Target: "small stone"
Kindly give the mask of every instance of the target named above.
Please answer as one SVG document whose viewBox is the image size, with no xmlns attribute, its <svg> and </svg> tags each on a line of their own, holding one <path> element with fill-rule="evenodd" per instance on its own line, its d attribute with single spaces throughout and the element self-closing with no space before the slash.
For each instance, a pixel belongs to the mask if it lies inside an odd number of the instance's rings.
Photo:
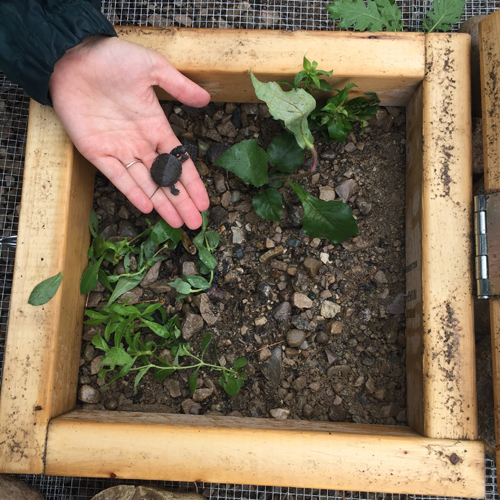
<svg viewBox="0 0 500 500">
<path fill-rule="evenodd" d="M 184 261 L 182 265 L 182 273 L 184 276 L 188 276 L 197 275 L 198 273 L 197 268 L 195 263 L 190 261 Z"/>
<path fill-rule="evenodd" d="M 105 410 L 109 410 L 112 411 L 117 409 L 118 407 L 118 399 L 114 396 L 109 396 L 104 400 L 103 405 Z"/>
<path fill-rule="evenodd" d="M 144 277 L 140 284 L 141 287 L 147 287 L 157 281 L 159 274 L 160 268 L 162 261 L 158 261 L 150 268 Z"/>
<path fill-rule="evenodd" d="M 238 133 L 234 125 L 231 121 L 228 121 L 217 125 L 217 131 L 222 135 L 220 136 L 225 136 L 230 138 L 234 138 L 236 137 Z"/>
<path fill-rule="evenodd" d="M 356 200 L 356 204 L 361 213 L 366 216 L 367 215 L 371 214 L 372 210 L 372 203 L 368 201 L 365 197 L 359 196 Z"/>
<path fill-rule="evenodd" d="M 356 380 L 353 385 L 355 386 L 353 387 L 361 387 L 363 385 L 364 381 L 364 376 L 360 375 Z"/>
<path fill-rule="evenodd" d="M 202 330 L 204 326 L 204 322 L 202 316 L 192 313 L 187 313 L 182 328 L 182 335 L 185 340 L 190 340 L 194 335 Z"/>
<path fill-rule="evenodd" d="M 124 302 L 125 302 L 129 305 L 131 305 L 139 303 L 142 297 L 143 293 L 143 289 L 140 287 L 136 287 L 120 296 L 122 297 L 119 298 Z M 128 301 L 126 300 L 129 299 Z"/>
<path fill-rule="evenodd" d="M 306 270 L 310 273 L 311 277 L 315 277 L 322 266 L 323 264 L 321 261 L 310 257 L 306 257 L 303 264 Z"/>
<path fill-rule="evenodd" d="M 378 270 L 373 277 L 374 281 L 380 284 L 387 284 L 388 282 L 388 280 L 385 274 L 382 270 Z"/>
<path fill-rule="evenodd" d="M 256 288 L 256 291 L 259 296 L 265 299 L 269 299 L 270 298 L 272 293 L 272 289 L 270 285 L 268 283 L 264 282 L 259 282 Z"/>
<path fill-rule="evenodd" d="M 121 206 L 117 214 L 121 219 L 129 219 L 130 215 L 130 213 L 126 208 L 125 206 Z"/>
<path fill-rule="evenodd" d="M 168 293 L 171 289 L 169 285 L 170 280 L 166 279 L 162 279 L 157 281 L 148 287 L 148 288 L 156 294 Z"/>
<path fill-rule="evenodd" d="M 241 196 L 241 192 L 237 190 L 235 190 L 231 192 L 231 198 L 230 202 L 233 204 L 235 204 L 240 201 Z"/>
<path fill-rule="evenodd" d="M 242 245 L 235 245 L 234 248 L 235 257 L 239 260 L 243 259 L 244 257 L 244 252 L 242 247 L 240 246 Z"/>
<path fill-rule="evenodd" d="M 327 160 L 334 160 L 337 154 L 335 151 L 331 150 L 328 150 L 321 153 L 321 158 Z"/>
<path fill-rule="evenodd" d="M 328 319 L 334 318 L 341 311 L 341 307 L 339 304 L 326 300 L 322 303 L 321 310 L 321 316 Z"/>
<path fill-rule="evenodd" d="M 266 324 L 267 323 L 267 319 L 264 317 L 259 317 L 261 318 L 256 318 L 254 321 L 255 326 L 262 326 Z"/>
<path fill-rule="evenodd" d="M 298 329 L 310 331 L 314 331 L 314 327 L 306 319 L 299 315 L 298 315 L 291 317 L 291 323 Z"/>
<path fill-rule="evenodd" d="M 374 392 L 374 397 L 379 400 L 383 400 L 385 397 L 385 390 L 384 388 L 380 388 Z"/>
<path fill-rule="evenodd" d="M 103 293 L 99 292 L 91 292 L 88 297 L 88 301 L 86 307 L 89 308 L 94 308 L 98 306 L 99 302 L 103 299 L 104 295 Z"/>
<path fill-rule="evenodd" d="M 340 406 L 334 406 L 329 415 L 329 420 L 335 422 L 342 422 L 346 421 L 348 413 L 347 410 Z"/>
<path fill-rule="evenodd" d="M 330 201 L 335 200 L 336 196 L 334 188 L 329 186 L 319 187 L 319 199 L 323 201 Z"/>
<path fill-rule="evenodd" d="M 221 204 L 224 208 L 228 208 L 231 203 L 231 193 L 228 191 L 226 191 L 221 197 Z"/>
<path fill-rule="evenodd" d="M 267 359 L 271 357 L 272 353 L 270 349 L 266 347 L 258 352 L 258 358 L 259 362 L 263 362 L 267 360 Z"/>
<path fill-rule="evenodd" d="M 245 114 L 250 115 L 257 115 L 259 110 L 258 103 L 245 103 L 241 105 L 241 109 Z"/>
<path fill-rule="evenodd" d="M 396 404 L 394 403 L 389 403 L 391 404 L 381 407 L 380 411 L 380 415 L 383 417 L 394 417 L 396 416 L 398 412 L 398 408 Z"/>
<path fill-rule="evenodd" d="M 322 344 L 326 344 L 328 342 L 328 338 L 324 332 L 320 332 L 316 335 L 315 339 L 316 343 Z"/>
<path fill-rule="evenodd" d="M 243 229 L 236 226 L 232 226 L 234 227 L 231 227 L 232 235 L 232 241 L 233 245 L 241 245 L 245 240 L 245 233 Z"/>
<path fill-rule="evenodd" d="M 127 220 L 122 220 L 119 222 L 118 231 L 118 235 L 122 237 L 125 237 L 134 238 L 139 234 L 136 228 L 136 227 L 131 221 Z"/>
<path fill-rule="evenodd" d="M 336 395 L 336 396 L 333 402 L 333 405 L 337 406 L 341 404 L 343 400 L 342 399 L 339 395 Z"/>
<path fill-rule="evenodd" d="M 396 296 L 396 297 L 391 304 L 388 305 L 386 309 L 387 313 L 395 315 L 404 314 L 406 306 L 406 299 L 405 294 L 401 293 Z"/>
<path fill-rule="evenodd" d="M 367 381 L 365 385 L 366 391 L 369 394 L 373 394 L 375 391 L 375 387 L 373 379 L 369 376 Z"/>
<path fill-rule="evenodd" d="M 333 354 L 330 350 L 325 348 L 325 356 L 326 354 L 328 364 L 332 364 L 337 361 L 339 359 L 337 355 Z"/>
<path fill-rule="evenodd" d="M 291 412 L 287 409 L 281 408 L 270 409 L 270 413 L 272 417 L 278 419 L 283 420 L 287 419 L 290 413 Z"/>
<path fill-rule="evenodd" d="M 83 385 L 78 392 L 78 398 L 81 402 L 86 403 L 99 403 L 100 399 L 100 393 L 90 385 Z"/>
<path fill-rule="evenodd" d="M 213 393 L 214 389 L 212 388 L 201 388 L 196 390 L 192 397 L 195 402 L 201 402 L 209 398 Z"/>
<path fill-rule="evenodd" d="M 351 367 L 348 365 L 334 365 L 330 367 L 329 367 L 327 371 L 327 376 L 331 378 L 333 378 L 349 374 L 351 371 Z"/>
<path fill-rule="evenodd" d="M 290 316 L 292 307 L 291 306 L 290 302 L 285 301 L 287 302 L 283 302 L 276 307 L 273 312 L 273 317 L 278 321 L 287 321 Z"/>
<path fill-rule="evenodd" d="M 115 201 L 112 200 L 106 197 L 99 197 L 97 200 L 98 205 L 107 212 L 107 214 L 113 217 L 115 213 Z"/>
<path fill-rule="evenodd" d="M 307 380 L 305 376 L 300 376 L 293 381 L 292 384 L 293 389 L 298 392 L 304 389 L 307 385 Z"/>
<path fill-rule="evenodd" d="M 399 422 L 406 422 L 406 409 L 402 409 L 396 416 L 396 420 Z"/>
<path fill-rule="evenodd" d="M 293 248 L 297 248 L 300 244 L 300 240 L 296 238 L 291 238 L 287 240 L 286 245 L 291 247 Z"/>
<path fill-rule="evenodd" d="M 349 143 L 345 145 L 344 150 L 345 152 L 350 153 L 354 152 L 357 149 L 355 144 L 353 142 L 349 142 Z"/>
<path fill-rule="evenodd" d="M 0 477 L 0 500 L 44 500 L 41 494 L 22 481 L 6 474 L 2 474 Z M 16 442 L 14 440 L 12 446 L 16 446 Z M 18 450 L 18 453 L 23 453 L 23 450 Z"/>
<path fill-rule="evenodd" d="M 286 340 L 289 347 L 298 347 L 305 341 L 306 337 L 306 332 L 302 330 L 295 329 L 287 332 L 286 336 Z"/>
<path fill-rule="evenodd" d="M 312 300 L 305 295 L 306 294 L 298 293 L 297 292 L 293 294 L 292 299 L 292 305 L 300 309 L 307 309 L 311 308 L 313 304 Z"/>
<path fill-rule="evenodd" d="M 309 419 L 313 416 L 314 412 L 314 408 L 309 404 L 305 404 L 302 409 L 302 414 L 304 418 Z"/>
<path fill-rule="evenodd" d="M 312 391 L 317 392 L 320 390 L 321 386 L 319 382 L 314 382 L 310 384 L 309 383 L 309 387 Z"/>
<path fill-rule="evenodd" d="M 214 185 L 216 192 L 220 194 L 225 192 L 226 191 L 226 187 L 224 175 L 220 174 L 216 174 L 215 176 L 214 174 Z"/>
<path fill-rule="evenodd" d="M 269 238 L 266 238 L 266 243 L 265 241 L 266 248 L 270 249 L 275 247 L 276 246 L 274 241 Z"/>
<path fill-rule="evenodd" d="M 169 393 L 170 397 L 175 398 L 179 397 L 182 395 L 179 381 L 169 377 L 166 377 L 163 382 L 163 386 L 166 388 Z"/>
<path fill-rule="evenodd" d="M 280 245 L 275 248 L 268 251 L 262 255 L 261 255 L 259 259 L 262 264 L 266 263 L 267 262 L 271 259 L 276 257 L 282 255 L 284 251 L 284 248 Z"/>
<path fill-rule="evenodd" d="M 96 375 L 98 372 L 100 368 L 100 365 L 102 361 L 103 356 L 97 356 L 92 360 L 90 368 L 90 374 L 92 375 Z"/>
<path fill-rule="evenodd" d="M 199 414 L 199 409 L 200 411 L 201 407 L 198 403 L 195 403 L 191 398 L 190 400 L 189 398 L 184 400 L 181 404 L 181 406 L 185 414 Z"/>
<path fill-rule="evenodd" d="M 338 195 L 346 204 L 350 198 L 358 191 L 359 187 L 357 183 L 354 179 L 348 179 L 339 185 L 338 185 L 335 190 Z"/>
<path fill-rule="evenodd" d="M 208 149 L 206 155 L 207 160 L 210 164 L 214 164 L 224 153 L 230 149 L 231 145 L 222 142 L 218 143 L 217 142 L 211 144 Z"/>
<path fill-rule="evenodd" d="M 94 357 L 95 349 L 93 345 L 91 344 L 87 344 L 84 350 L 83 358 L 88 362 L 92 361 Z"/>
<path fill-rule="evenodd" d="M 213 222 L 216 226 L 219 226 L 228 222 L 228 215 L 229 215 L 226 209 L 221 206 L 216 206 L 211 209 L 210 216 Z"/>
</svg>

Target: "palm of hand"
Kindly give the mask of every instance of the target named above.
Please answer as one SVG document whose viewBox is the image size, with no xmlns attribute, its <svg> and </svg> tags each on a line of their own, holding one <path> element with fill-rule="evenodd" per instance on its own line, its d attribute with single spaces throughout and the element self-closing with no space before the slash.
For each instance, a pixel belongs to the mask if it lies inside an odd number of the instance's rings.
<svg viewBox="0 0 500 500">
<path fill-rule="evenodd" d="M 207 193 L 191 159 L 184 163 L 181 179 L 175 186 L 181 191 L 178 196 L 172 195 L 169 189 L 160 189 L 155 193 L 157 186 L 151 178 L 149 170 L 156 155 L 170 151 L 180 143 L 175 136 L 156 97 L 152 85 L 159 85 L 180 101 L 192 106 L 205 106 L 210 96 L 202 89 L 179 73 L 158 53 L 116 38 L 106 38 L 95 45 L 74 47 L 57 64 L 50 82 L 50 91 L 54 107 L 64 126 L 78 150 L 104 174 L 137 208 L 146 213 L 155 208 L 162 217 L 174 227 L 180 227 L 184 221 L 189 228 L 195 228 L 201 225 L 200 211 L 207 210 L 209 203 Z M 127 169 L 123 167 L 136 159 L 142 160 Z"/>
</svg>

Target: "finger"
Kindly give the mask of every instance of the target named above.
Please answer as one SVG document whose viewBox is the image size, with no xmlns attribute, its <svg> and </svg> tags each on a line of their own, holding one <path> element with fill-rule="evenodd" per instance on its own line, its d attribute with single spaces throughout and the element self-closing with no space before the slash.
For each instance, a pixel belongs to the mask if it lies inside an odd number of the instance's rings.
<svg viewBox="0 0 500 500">
<path fill-rule="evenodd" d="M 194 82 L 183 75 L 176 69 L 172 65 L 167 59 L 157 52 L 154 52 L 154 59 L 157 72 L 157 84 L 170 94 L 175 99 L 189 106 L 198 107 L 202 107 L 208 104 L 210 100 L 210 94 Z"/>
<path fill-rule="evenodd" d="M 126 197 L 133 205 L 143 213 L 147 213 L 151 212 L 153 208 L 153 204 L 145 192 L 136 182 L 122 163 L 114 157 L 108 156 L 95 161 L 94 164 Z"/>
</svg>

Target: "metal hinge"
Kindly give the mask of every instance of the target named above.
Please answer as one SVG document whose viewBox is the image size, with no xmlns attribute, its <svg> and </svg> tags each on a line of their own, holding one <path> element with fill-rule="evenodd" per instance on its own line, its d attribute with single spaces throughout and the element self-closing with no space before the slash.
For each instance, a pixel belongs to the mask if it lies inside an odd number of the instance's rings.
<svg viewBox="0 0 500 500">
<path fill-rule="evenodd" d="M 474 220 L 476 253 L 475 262 L 477 293 L 479 299 L 487 299 L 493 296 L 500 296 L 500 193 L 488 193 L 490 194 L 474 196 Z"/>
</svg>

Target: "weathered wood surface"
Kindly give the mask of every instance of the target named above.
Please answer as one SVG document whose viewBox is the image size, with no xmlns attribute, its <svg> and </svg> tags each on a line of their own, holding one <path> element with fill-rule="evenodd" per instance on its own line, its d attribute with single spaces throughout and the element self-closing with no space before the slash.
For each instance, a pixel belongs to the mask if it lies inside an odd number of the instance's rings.
<svg viewBox="0 0 500 500">
<path fill-rule="evenodd" d="M 328 71 L 333 69 L 333 75 L 329 80 L 337 89 L 352 81 L 360 87 L 351 91 L 351 95 L 368 91 L 377 92 L 384 105 L 406 105 L 424 74 L 425 46 L 424 35 L 420 33 L 367 33 L 319 31 L 231 30 L 175 28 L 124 27 L 115 27 L 120 38 L 157 50 L 169 59 L 177 69 L 209 91 L 214 101 L 240 102 L 257 102 L 250 78 L 250 69 L 262 81 L 292 81 L 301 68 L 304 55 L 308 55 L 319 63 L 319 68 Z M 159 98 L 169 97 L 165 92 L 159 91 Z"/>
<path fill-rule="evenodd" d="M 469 35 L 455 34 L 432 34 L 426 36 L 426 72 L 421 91 L 417 92 L 408 109 L 407 135 L 408 139 L 407 230 L 407 352 L 408 422 L 412 428 L 427 437 L 451 439 L 477 439 L 477 422 L 472 287 L 472 192 L 470 122 Z"/>
<path fill-rule="evenodd" d="M 500 65 L 500 10 L 480 22 L 479 27 L 482 114 L 483 132 L 484 174 L 485 192 L 496 192 L 500 191 Z M 500 465 L 500 448 L 498 444 L 500 437 L 500 298 L 490 299 L 490 314 L 492 349 L 492 365 L 495 415 L 495 431 L 497 444 L 496 461 Z"/>
<path fill-rule="evenodd" d="M 74 408 L 83 317 L 84 297 L 79 294 L 79 279 L 86 264 L 86 249 L 89 243 L 88 218 L 92 204 L 94 168 L 76 154 L 73 146 L 52 109 L 31 101 L 30 109 L 19 228 L 0 402 L 0 472 L 31 473 L 42 473 L 48 420 Z M 47 304 L 35 307 L 28 304 L 29 294 L 38 283 L 63 271 L 62 284 L 54 298 Z"/>
<path fill-rule="evenodd" d="M 331 489 L 476 497 L 484 496 L 484 452 L 482 443 L 424 438 L 404 427 L 293 421 L 277 422 L 269 419 L 105 412 L 74 411 L 52 421 L 49 430 L 47 448 L 46 473 L 56 475 L 155 479 L 307 487 Z"/>
</svg>

